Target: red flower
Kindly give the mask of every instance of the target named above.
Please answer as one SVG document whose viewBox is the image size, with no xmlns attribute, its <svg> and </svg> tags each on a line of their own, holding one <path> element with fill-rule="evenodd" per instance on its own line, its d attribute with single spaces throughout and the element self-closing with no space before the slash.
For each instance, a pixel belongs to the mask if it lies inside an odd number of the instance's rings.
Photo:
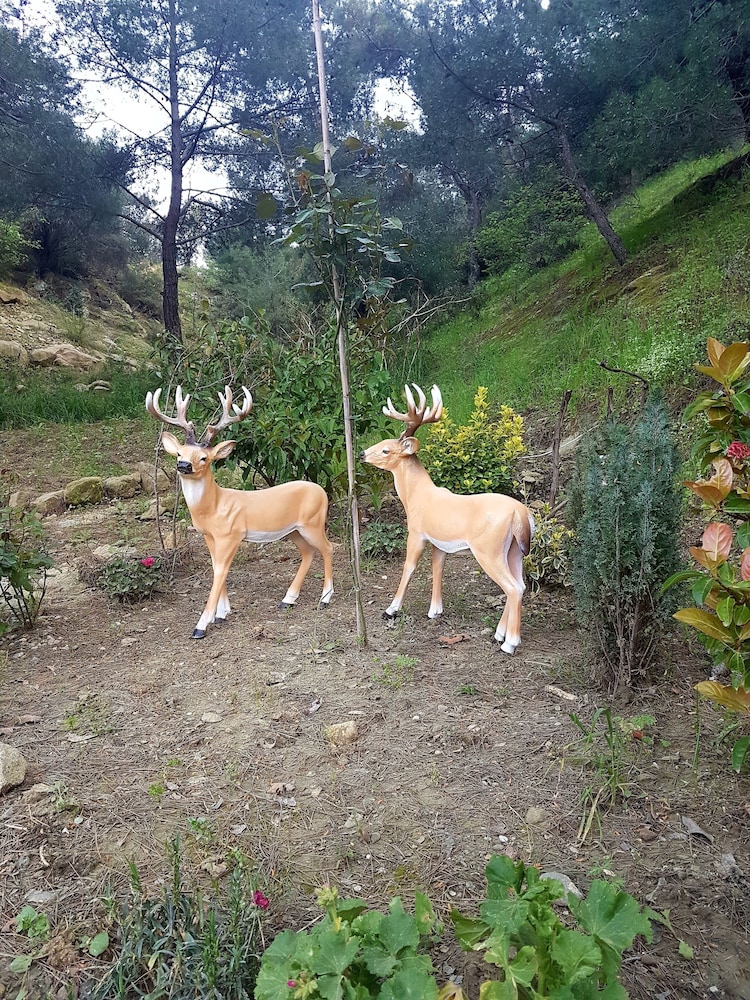
<svg viewBox="0 0 750 1000">
<path fill-rule="evenodd" d="M 268 908 L 269 904 L 269 900 L 260 890 L 256 890 L 253 894 L 253 903 L 260 908 L 264 910 Z"/>
<path fill-rule="evenodd" d="M 750 457 L 750 446 L 738 441 L 733 441 L 726 450 L 726 457 L 733 460 L 744 461 Z"/>
<path fill-rule="evenodd" d="M 141 560 L 141 564 L 146 568 L 151 568 L 155 563 L 155 557 L 146 557 Z"/>
</svg>

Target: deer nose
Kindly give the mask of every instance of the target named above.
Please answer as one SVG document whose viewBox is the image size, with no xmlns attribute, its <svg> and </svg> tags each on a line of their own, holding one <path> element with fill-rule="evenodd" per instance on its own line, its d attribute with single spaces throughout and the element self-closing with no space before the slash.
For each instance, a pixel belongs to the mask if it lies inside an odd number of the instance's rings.
<svg viewBox="0 0 750 1000">
<path fill-rule="evenodd" d="M 363 450 L 359 452 L 358 459 L 360 460 L 364 460 L 366 452 Z"/>
<path fill-rule="evenodd" d="M 178 460 L 177 465 L 177 472 L 185 474 L 189 474 L 193 472 L 192 464 L 188 461 L 184 460 Z"/>
</svg>

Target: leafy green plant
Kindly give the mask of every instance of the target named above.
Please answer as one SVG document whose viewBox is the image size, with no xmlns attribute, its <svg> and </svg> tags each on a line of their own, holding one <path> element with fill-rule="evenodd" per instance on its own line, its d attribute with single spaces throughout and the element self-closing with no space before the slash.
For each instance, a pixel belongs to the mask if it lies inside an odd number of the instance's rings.
<svg viewBox="0 0 750 1000">
<path fill-rule="evenodd" d="M 41 545 L 42 527 L 38 516 L 31 511 L 11 506 L 8 487 L 0 503 L 0 595 L 5 606 L 6 618 L 0 620 L 0 636 L 16 625 L 24 629 L 32 629 L 37 621 L 45 594 L 47 570 L 52 566 L 52 560 Z"/>
<path fill-rule="evenodd" d="M 26 905 L 21 909 L 16 918 L 16 932 L 20 934 L 24 934 L 31 940 L 45 940 L 49 937 L 50 929 L 49 921 L 46 915 L 42 913 L 38 913 L 32 905 Z"/>
<path fill-rule="evenodd" d="M 431 426 L 429 436 L 420 449 L 420 456 L 435 484 L 463 494 L 491 492 L 514 493 L 513 463 L 525 450 L 522 438 L 524 420 L 509 407 L 501 405 L 495 416 L 490 411 L 487 388 L 479 385 L 474 397 L 473 412 L 465 425 L 456 425 L 444 411 L 440 422 Z"/>
<path fill-rule="evenodd" d="M 529 554 L 523 560 L 525 578 L 532 593 L 536 593 L 543 586 L 571 586 L 570 548 L 575 533 L 553 514 L 549 502 L 533 506 L 535 528 Z"/>
<path fill-rule="evenodd" d="M 424 952 L 425 944 L 441 927 L 429 900 L 420 893 L 416 893 L 414 916 L 407 914 L 399 897 L 392 899 L 387 915 L 367 908 L 364 902 L 354 899 L 339 900 L 337 889 L 325 887 L 317 892 L 318 903 L 325 911 L 323 918 L 310 930 L 296 931 L 286 930 L 278 935 L 263 955 L 255 992 L 255 1000 L 302 1000 L 309 997 L 336 998 L 351 1000 L 404 1000 L 410 998 L 437 1000 L 438 992 L 431 960 Z"/>
<path fill-rule="evenodd" d="M 372 521 L 363 532 L 361 543 L 361 552 L 364 557 L 388 557 L 400 554 L 404 551 L 406 539 L 406 530 L 404 524 L 397 524 L 384 521 Z"/>
<path fill-rule="evenodd" d="M 750 374 L 750 348 L 746 342 L 736 342 L 726 347 L 711 337 L 707 342 L 709 364 L 697 367 L 718 386 L 701 392 L 685 411 L 685 418 L 701 416 L 704 426 L 693 446 L 693 455 L 702 471 L 713 467 L 713 475 L 709 478 L 683 484 L 703 501 L 711 519 L 703 532 L 701 545 L 691 547 L 690 552 L 700 568 L 675 573 L 664 585 L 665 590 L 677 583 L 689 582 L 696 607 L 678 610 L 674 617 L 696 630 L 716 666 L 729 674 L 730 684 L 723 684 L 715 680 L 700 682 L 695 688 L 700 694 L 738 715 L 741 725 L 750 726 Z M 732 766 L 739 772 L 750 755 L 750 735 L 746 734 L 735 740 L 732 752 Z M 735 529 L 726 518 L 733 518 L 740 523 Z"/>
<path fill-rule="evenodd" d="M 140 558 L 124 556 L 117 556 L 107 562 L 97 573 L 95 578 L 98 586 L 110 596 L 124 603 L 134 603 L 151 597 L 154 591 L 165 580 L 161 560 L 157 557 L 149 556 Z"/>
<path fill-rule="evenodd" d="M 614 805 L 618 800 L 630 796 L 627 775 L 630 765 L 625 748 L 625 729 L 620 725 L 621 719 L 613 716 L 609 708 L 597 709 L 590 724 L 585 724 L 576 713 L 571 713 L 570 718 L 583 735 L 582 744 L 588 766 L 593 768 L 595 777 L 593 782 L 583 790 L 583 813 L 578 832 L 578 839 L 584 842 L 600 809 L 607 805 Z M 604 724 L 603 729 L 598 725 L 601 719 Z"/>
<path fill-rule="evenodd" d="M 582 445 L 567 513 L 575 531 L 572 553 L 572 575 L 579 619 L 595 636 L 616 688 L 630 685 L 634 676 L 644 676 L 656 650 L 659 637 L 673 607 L 660 588 L 677 566 L 680 505 L 676 487 L 678 459 L 662 399 L 652 395 L 632 427 L 610 419 Z"/>
<path fill-rule="evenodd" d="M 381 664 L 380 672 L 373 677 L 374 681 L 384 686 L 399 689 L 406 683 L 413 681 L 414 668 L 419 661 L 414 657 L 404 654 L 397 654 L 392 664 L 388 663 Z"/>
<path fill-rule="evenodd" d="M 215 886 L 211 899 L 198 889 L 189 891 L 183 886 L 179 842 L 171 841 L 172 878 L 160 898 L 151 899 L 144 895 L 140 875 L 134 863 L 130 864 L 131 900 L 118 908 L 115 918 L 117 928 L 116 957 L 113 965 L 93 990 L 93 1000 L 136 996 L 169 997 L 178 1000 L 199 997 L 221 997 L 227 1000 L 251 1000 L 263 946 L 262 918 L 270 902 L 256 887 L 243 857 L 235 854 L 235 864 L 226 887 Z"/>
<path fill-rule="evenodd" d="M 628 996 L 618 980 L 624 954 L 639 933 L 650 942 L 652 935 L 650 919 L 634 898 L 613 884 L 600 880 L 594 880 L 585 899 L 578 898 L 553 879 L 542 879 L 535 868 L 503 856 L 493 856 L 486 868 L 488 899 L 480 905 L 478 919 L 467 918 L 454 909 L 451 915 L 458 939 L 466 950 L 482 952 L 486 961 L 502 970 L 503 980 L 484 983 L 480 990 L 481 1000 L 537 1000 L 544 997 L 572 1000 L 586 1000 L 595 996 L 622 998 Z M 575 923 L 573 928 L 564 924 L 554 903 L 564 901 Z"/>
</svg>

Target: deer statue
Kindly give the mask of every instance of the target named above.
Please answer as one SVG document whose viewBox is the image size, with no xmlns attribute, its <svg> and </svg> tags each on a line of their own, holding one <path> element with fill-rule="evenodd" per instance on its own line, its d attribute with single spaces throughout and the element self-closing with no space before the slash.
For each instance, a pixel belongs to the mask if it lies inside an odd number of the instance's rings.
<svg viewBox="0 0 750 1000">
<path fill-rule="evenodd" d="M 406 590 L 426 543 L 432 544 L 432 594 L 428 617 L 435 618 L 442 614 L 442 577 L 446 554 L 469 549 L 481 567 L 506 594 L 506 605 L 494 636 L 505 653 L 513 654 L 520 641 L 521 605 L 524 590 L 522 559 L 529 551 L 534 529 L 533 515 L 523 503 L 505 495 L 495 493 L 458 495 L 445 488 L 435 486 L 417 454 L 419 442 L 413 433 L 422 425 L 439 421 L 444 408 L 438 386 L 432 386 L 432 405 L 427 409 L 425 393 L 415 384 L 418 400 L 417 405 L 409 386 L 405 386 L 408 409 L 406 414 L 397 412 L 389 398 L 382 411 L 385 415 L 404 422 L 406 426 L 399 438 L 384 440 L 360 453 L 359 459 L 393 473 L 396 490 L 406 512 L 408 533 L 406 557 L 398 590 L 384 615 L 394 618 L 401 610 Z"/>
<path fill-rule="evenodd" d="M 160 388 L 146 396 L 146 411 L 163 423 L 181 428 L 187 440 L 183 446 L 170 432 L 163 432 L 161 440 L 165 451 L 177 458 L 177 472 L 194 527 L 204 535 L 213 566 L 213 582 L 206 605 L 192 635 L 196 639 L 203 638 L 210 623 L 224 620 L 231 610 L 226 587 L 227 575 L 242 540 L 264 543 L 289 537 L 300 552 L 301 564 L 281 604 L 285 609 L 295 604 L 316 550 L 321 554 L 325 566 L 321 605 L 327 605 L 333 595 L 332 546 L 326 534 L 328 498 L 324 488 L 311 482 L 295 481 L 260 490 L 242 490 L 222 488 L 215 481 L 211 466 L 214 461 L 226 458 L 237 444 L 232 439 L 213 446 L 212 441 L 221 430 L 246 418 L 252 409 L 253 401 L 249 390 L 243 386 L 244 401 L 241 407 L 232 403 L 232 392 L 228 386 L 218 395 L 224 412 L 217 424 L 207 426 L 202 442 L 196 440 L 194 424 L 186 418 L 191 395 L 184 396 L 179 385 L 175 393 L 176 417 L 167 417 L 159 407 Z"/>
</svg>

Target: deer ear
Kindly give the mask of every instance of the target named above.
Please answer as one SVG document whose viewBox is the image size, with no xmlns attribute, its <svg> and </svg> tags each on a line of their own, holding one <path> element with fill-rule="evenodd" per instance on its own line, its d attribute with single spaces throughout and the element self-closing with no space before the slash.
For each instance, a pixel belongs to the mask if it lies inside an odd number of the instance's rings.
<svg viewBox="0 0 750 1000">
<path fill-rule="evenodd" d="M 175 436 L 168 432 L 164 432 L 161 439 L 162 445 L 165 451 L 169 454 L 176 456 L 179 452 L 181 445 Z"/>
<path fill-rule="evenodd" d="M 416 454 L 419 449 L 419 442 L 417 438 L 413 436 L 407 437 L 402 440 L 402 453 L 408 455 Z"/>
<path fill-rule="evenodd" d="M 213 449 L 212 461 L 224 459 L 229 456 L 236 446 L 236 440 L 229 440 L 221 443 Z"/>
</svg>

